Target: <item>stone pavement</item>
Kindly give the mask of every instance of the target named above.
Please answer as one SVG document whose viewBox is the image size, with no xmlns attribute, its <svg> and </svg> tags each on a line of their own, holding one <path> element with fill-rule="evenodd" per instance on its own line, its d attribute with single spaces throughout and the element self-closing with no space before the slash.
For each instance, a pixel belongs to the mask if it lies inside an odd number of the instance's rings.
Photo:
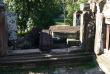
<svg viewBox="0 0 110 74">
<path fill-rule="evenodd" d="M 74 69 L 68 70 L 64 68 L 57 69 L 53 74 L 105 74 L 100 68 L 96 67 L 95 68 L 84 70 L 78 69 Z"/>
</svg>

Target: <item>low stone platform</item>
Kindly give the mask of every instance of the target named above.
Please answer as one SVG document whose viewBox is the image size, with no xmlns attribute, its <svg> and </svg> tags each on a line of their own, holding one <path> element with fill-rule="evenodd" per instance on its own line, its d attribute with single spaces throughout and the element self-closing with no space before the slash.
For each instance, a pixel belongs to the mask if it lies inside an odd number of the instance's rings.
<svg viewBox="0 0 110 74">
<path fill-rule="evenodd" d="M 83 51 L 80 46 L 70 46 L 72 47 L 61 49 L 53 49 L 52 48 L 51 53 L 69 53 L 74 52 Z"/>
<path fill-rule="evenodd" d="M 51 53 L 43 54 L 45 53 L 43 53 L 38 49 L 22 50 L 15 50 L 11 52 L 9 52 L 7 56 L 3 57 L 0 57 L 0 66 L 4 66 L 5 64 L 5 66 L 10 65 L 8 66 L 14 65 L 31 64 L 44 65 L 42 64 L 51 65 L 69 65 L 73 64 L 77 65 L 76 64 L 80 65 L 84 64 L 89 61 L 91 61 L 93 57 L 92 57 L 91 53 L 87 52 L 84 52 L 83 49 L 82 51 L 80 47 L 71 47 L 67 49 L 53 49 L 52 48 Z"/>
<path fill-rule="evenodd" d="M 74 46 L 72 45 L 76 46 L 80 46 L 80 40 L 72 39 L 67 39 L 67 42 L 68 46 Z"/>
</svg>

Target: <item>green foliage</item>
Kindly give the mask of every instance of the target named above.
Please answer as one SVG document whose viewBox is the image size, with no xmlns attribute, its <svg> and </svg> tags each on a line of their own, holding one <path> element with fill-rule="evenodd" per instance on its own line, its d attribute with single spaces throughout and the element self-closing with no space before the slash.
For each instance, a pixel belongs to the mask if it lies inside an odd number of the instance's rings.
<svg viewBox="0 0 110 74">
<path fill-rule="evenodd" d="M 8 5 L 8 10 L 10 10 L 15 11 L 18 15 L 18 30 L 19 28 L 20 32 L 24 32 L 25 30 L 29 30 L 33 28 L 35 26 L 36 26 L 40 29 L 45 29 L 50 28 L 48 27 L 55 24 L 54 19 L 55 18 L 56 18 L 61 14 L 63 14 L 63 5 L 62 0 L 4 0 Z M 67 24 L 72 25 L 73 19 L 73 12 L 74 12 L 80 9 L 80 3 L 85 3 L 88 1 L 86 0 L 79 0 L 81 1 L 75 0 L 75 2 L 72 1 L 74 0 L 67 0 L 66 9 Z"/>
<path fill-rule="evenodd" d="M 81 3 L 87 3 L 88 0 L 80 0 Z"/>
<path fill-rule="evenodd" d="M 27 71 L 32 72 L 43 72 L 47 70 L 50 70 L 50 72 L 54 72 L 56 68 L 62 68 L 64 66 L 57 66 L 59 65 L 53 66 L 41 65 L 42 66 L 31 67 L 33 68 L 28 68 L 16 67 L 17 68 L 13 67 L 9 67 L 6 69 L 4 69 L 0 67 L 0 72 L 11 72 L 9 73 L 13 72 L 17 73 L 22 72 L 29 72 Z"/>
<path fill-rule="evenodd" d="M 33 72 L 43 72 L 47 70 L 51 72 L 52 74 L 56 69 L 61 68 L 65 68 L 69 69 L 67 70 L 76 68 L 82 70 L 86 69 L 90 69 L 96 67 L 96 66 L 92 60 L 91 62 L 89 62 L 86 64 L 81 66 L 77 65 L 73 64 L 75 65 L 68 66 L 64 66 L 56 65 L 48 66 L 46 65 L 36 66 L 32 68 L 22 68 L 22 66 L 16 67 L 9 67 L 5 69 L 1 67 L 0 68 L 0 72 L 28 72 L 26 71 Z"/>
<path fill-rule="evenodd" d="M 96 67 L 97 66 L 93 63 L 95 62 L 89 62 L 84 66 L 87 70 L 88 69 Z"/>
<path fill-rule="evenodd" d="M 65 23 L 63 22 L 55 22 L 56 25 L 65 25 Z"/>
<path fill-rule="evenodd" d="M 8 10 L 10 10 L 15 11 L 18 15 L 18 27 L 21 32 L 26 30 L 27 28 L 30 29 L 35 26 L 36 26 L 41 29 L 43 29 L 47 28 L 52 25 L 55 24 L 53 17 L 55 17 L 52 15 L 59 15 L 57 14 L 62 13 L 61 1 L 59 0 L 4 0 L 8 5 Z"/>
<path fill-rule="evenodd" d="M 72 25 L 73 23 L 73 13 L 76 11 L 80 10 L 80 3 L 86 3 L 88 1 L 86 0 L 79 0 L 81 1 L 76 0 L 74 3 L 73 0 L 68 0 L 67 3 L 66 7 L 67 15 L 67 21 L 68 19 L 67 24 Z"/>
<path fill-rule="evenodd" d="M 54 16 L 55 18 L 59 16 L 59 15 L 63 13 L 63 6 L 62 8 L 63 5 L 61 0 L 54 0 L 55 7 L 54 10 Z"/>
</svg>

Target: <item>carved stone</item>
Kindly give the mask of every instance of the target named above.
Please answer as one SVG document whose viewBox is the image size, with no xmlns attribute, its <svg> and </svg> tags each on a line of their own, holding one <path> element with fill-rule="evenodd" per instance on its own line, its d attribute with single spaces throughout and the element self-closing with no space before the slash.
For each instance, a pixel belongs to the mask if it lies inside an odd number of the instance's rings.
<svg viewBox="0 0 110 74">
<path fill-rule="evenodd" d="M 11 40 L 16 40 L 18 35 L 17 30 L 17 14 L 15 12 L 9 11 L 5 11 L 4 13 L 7 19 L 8 33 L 8 39 Z"/>
</svg>

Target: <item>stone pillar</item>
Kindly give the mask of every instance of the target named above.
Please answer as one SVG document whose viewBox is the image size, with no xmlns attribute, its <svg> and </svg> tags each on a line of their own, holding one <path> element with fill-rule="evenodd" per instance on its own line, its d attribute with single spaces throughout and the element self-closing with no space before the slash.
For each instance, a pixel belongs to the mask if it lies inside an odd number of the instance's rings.
<svg viewBox="0 0 110 74">
<path fill-rule="evenodd" d="M 80 10 L 84 11 L 83 12 L 81 15 L 80 24 L 80 42 L 81 42 L 80 46 L 83 47 L 84 47 L 84 37 L 85 27 L 85 23 L 84 25 L 85 21 L 84 20 L 85 18 L 88 19 L 88 18 L 84 16 L 87 12 L 85 11 L 91 8 L 90 7 L 87 2 L 87 4 L 86 4 L 80 4 Z M 88 22 L 89 21 L 87 21 L 87 22 Z"/>
<path fill-rule="evenodd" d="M 9 11 L 5 11 L 4 13 L 7 19 L 7 23 L 8 31 L 8 39 L 11 40 L 16 40 L 18 36 L 17 29 L 17 14 L 15 12 Z"/>
<path fill-rule="evenodd" d="M 100 54 L 103 53 L 103 36 L 102 32 L 103 26 L 104 25 L 103 22 L 104 22 L 103 19 L 104 18 L 102 13 L 97 13 L 96 16 L 96 30 L 95 39 L 95 43 L 94 50 L 96 54 Z"/>
<path fill-rule="evenodd" d="M 74 14 L 73 22 L 73 26 L 80 26 L 81 15 L 83 12 L 79 10 L 80 11 L 76 11 Z"/>
<path fill-rule="evenodd" d="M 7 54 L 7 51 L 8 47 L 7 49 L 8 42 L 7 38 L 8 40 L 7 34 L 7 30 L 6 23 L 7 25 L 6 21 L 6 18 L 4 14 L 3 13 L 5 10 L 5 5 L 2 0 L 0 3 L 0 56 L 3 56 Z"/>
<path fill-rule="evenodd" d="M 83 42 L 84 38 L 84 34 L 83 36 L 84 32 L 84 14 L 87 12 L 83 12 L 81 15 L 80 28 L 80 42 L 81 42 L 80 46 L 82 47 L 82 45 L 84 41 Z"/>
<path fill-rule="evenodd" d="M 76 11 L 73 15 L 73 26 L 76 26 Z"/>
<path fill-rule="evenodd" d="M 80 8 L 81 6 L 80 10 L 84 11 L 83 12 L 81 15 L 80 28 L 80 37 L 81 47 L 86 51 L 93 51 L 94 47 L 94 39 L 95 33 L 94 35 L 95 31 L 95 23 L 94 19 L 95 19 L 93 14 L 92 11 L 91 9 L 90 11 L 90 4 L 88 3 L 86 4 L 81 4 Z"/>
<path fill-rule="evenodd" d="M 105 16 L 103 13 L 106 12 L 105 8 L 103 7 L 107 5 L 105 5 L 106 1 L 107 0 L 102 0 L 104 1 L 97 1 L 96 5 L 97 7 L 96 20 L 96 28 L 95 41 L 94 51 L 96 54 L 100 54 L 104 53 L 104 49 L 106 44 L 105 40 L 106 38 L 107 37 L 103 35 L 106 35 L 104 32 L 107 31 L 103 29 L 106 28 L 105 19 L 104 15 Z M 106 13 L 108 17 L 109 14 Z M 104 26 L 105 26 L 105 27 L 104 28 Z M 103 30 L 104 30 L 105 31 L 103 31 Z M 104 43 L 105 43 L 105 44 L 104 45 Z"/>
</svg>

